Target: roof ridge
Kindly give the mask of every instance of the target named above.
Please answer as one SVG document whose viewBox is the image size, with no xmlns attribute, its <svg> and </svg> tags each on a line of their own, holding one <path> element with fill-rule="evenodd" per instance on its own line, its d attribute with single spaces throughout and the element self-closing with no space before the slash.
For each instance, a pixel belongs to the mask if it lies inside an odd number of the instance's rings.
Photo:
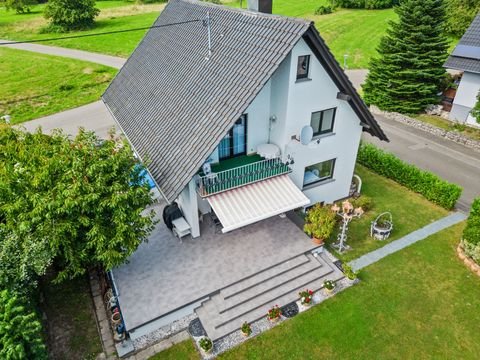
<svg viewBox="0 0 480 360">
<path fill-rule="evenodd" d="M 247 15 L 254 17 L 261 17 L 269 19 L 285 20 L 286 21 L 302 24 L 309 25 L 315 23 L 312 21 L 307 19 L 282 15 L 259 12 L 241 8 L 236 8 L 228 6 L 221 4 L 216 4 L 203 0 L 169 0 L 167 5 L 173 2 L 179 2 L 188 3 L 209 8 L 220 9 L 236 13 Z"/>
</svg>

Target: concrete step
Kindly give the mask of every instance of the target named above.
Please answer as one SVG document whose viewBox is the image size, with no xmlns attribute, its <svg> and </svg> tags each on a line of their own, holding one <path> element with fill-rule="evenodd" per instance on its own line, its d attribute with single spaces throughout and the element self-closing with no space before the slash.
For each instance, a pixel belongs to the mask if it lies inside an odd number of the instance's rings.
<svg viewBox="0 0 480 360">
<path fill-rule="evenodd" d="M 278 264 L 261 272 L 255 274 L 221 290 L 222 296 L 226 299 L 235 295 L 266 280 L 276 276 L 280 276 L 285 273 L 310 262 L 310 260 L 305 254 L 301 254 L 288 260 Z"/>
<path fill-rule="evenodd" d="M 316 258 L 310 255 L 306 255 L 310 262 L 318 266 L 317 268 L 297 277 L 293 277 L 292 281 L 282 283 L 270 290 L 222 312 L 222 302 L 224 299 L 221 293 L 214 296 L 202 306 L 196 310 L 209 337 L 215 340 L 225 336 L 239 329 L 244 321 L 252 322 L 266 316 L 268 309 L 277 304 L 282 306 L 299 299 L 298 292 L 306 288 L 316 291 L 322 288 L 325 280 L 331 280 L 336 281 L 343 278 L 343 274 L 337 269 L 333 263 L 322 254 Z M 243 292 L 238 292 L 240 297 Z"/>
<path fill-rule="evenodd" d="M 227 298 L 215 297 L 218 308 L 220 314 L 230 311 L 237 307 L 241 306 L 255 299 L 260 299 L 263 295 L 272 294 L 272 292 L 281 292 L 282 288 L 287 289 L 296 283 L 296 281 L 305 278 L 317 276 L 317 277 L 325 275 L 332 271 L 329 267 L 313 258 L 312 254 L 305 257 L 309 260 L 306 263 L 294 268 L 289 271 L 271 277 L 246 288 L 242 291 L 239 291 L 233 295 Z M 219 293 L 223 296 L 223 291 Z"/>
</svg>

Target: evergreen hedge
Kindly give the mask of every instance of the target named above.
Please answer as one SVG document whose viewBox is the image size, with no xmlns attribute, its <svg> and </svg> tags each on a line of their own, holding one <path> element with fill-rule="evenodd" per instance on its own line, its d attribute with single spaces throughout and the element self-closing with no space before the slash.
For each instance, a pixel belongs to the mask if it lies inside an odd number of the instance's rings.
<svg viewBox="0 0 480 360">
<path fill-rule="evenodd" d="M 360 146 L 357 159 L 359 163 L 370 169 L 376 173 L 391 179 L 415 192 L 420 194 L 430 201 L 443 207 L 450 210 L 454 207 L 462 192 L 462 188 L 455 184 L 450 183 L 429 172 L 420 169 L 404 162 L 392 154 L 384 151 L 371 144 L 362 143 Z"/>
<path fill-rule="evenodd" d="M 467 225 L 463 233 L 463 246 L 466 254 L 472 258 L 475 261 L 480 264 L 480 198 L 474 199 L 471 209 L 470 214 L 467 221 Z"/>
</svg>

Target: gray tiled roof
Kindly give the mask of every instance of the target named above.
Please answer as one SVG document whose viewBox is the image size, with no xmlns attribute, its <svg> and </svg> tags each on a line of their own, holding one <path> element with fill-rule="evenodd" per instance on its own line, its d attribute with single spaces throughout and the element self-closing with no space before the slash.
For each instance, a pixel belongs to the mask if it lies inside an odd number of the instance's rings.
<svg viewBox="0 0 480 360">
<path fill-rule="evenodd" d="M 309 21 L 245 11 L 192 0 L 170 0 L 154 25 L 158 26 L 198 19 L 203 20 L 209 10 L 212 21 L 212 56 L 207 61 L 207 30 L 200 21 L 184 24 L 150 29 L 104 94 L 103 99 L 130 142 L 143 161 L 147 161 L 148 169 L 165 197 L 171 201 L 175 200 L 185 186 L 240 116 L 254 99 L 296 43 L 313 25 Z M 373 126 L 373 132 L 381 138 L 387 139 L 360 100 L 361 104 L 351 103 L 363 122 Z M 359 99 L 349 81 L 348 93 Z M 344 74 L 335 61 L 334 72 Z M 327 57 L 334 58 L 327 50 Z"/>
<path fill-rule="evenodd" d="M 480 60 L 472 58 L 464 57 L 456 55 L 450 55 L 443 67 L 447 68 L 477 73 L 480 73 Z M 480 14 L 475 17 L 475 18 L 465 33 L 459 41 L 458 45 L 462 45 L 467 46 L 480 48 Z"/>
</svg>

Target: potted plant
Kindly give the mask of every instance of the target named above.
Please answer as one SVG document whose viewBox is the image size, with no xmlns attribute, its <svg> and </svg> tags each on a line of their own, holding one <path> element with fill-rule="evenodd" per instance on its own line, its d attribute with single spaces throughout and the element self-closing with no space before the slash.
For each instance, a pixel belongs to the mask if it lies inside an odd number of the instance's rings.
<svg viewBox="0 0 480 360">
<path fill-rule="evenodd" d="M 331 235 L 334 229 L 336 222 L 336 214 L 332 210 L 327 207 L 324 207 L 319 204 L 317 204 L 308 210 L 305 220 L 304 230 L 307 235 L 312 236 L 313 242 L 319 245 L 323 244 L 324 240 L 328 239 Z"/>
<path fill-rule="evenodd" d="M 273 323 L 278 321 L 280 319 L 281 315 L 281 311 L 277 304 L 268 311 L 267 316 L 268 320 Z"/>
<path fill-rule="evenodd" d="M 246 321 L 242 324 L 241 331 L 243 336 L 248 337 L 252 332 L 251 325 L 247 322 Z"/>
<path fill-rule="evenodd" d="M 213 349 L 213 344 L 211 340 L 207 337 L 202 337 L 199 341 L 199 345 L 202 350 L 203 351 L 208 354 L 209 353 L 211 353 Z"/>
<path fill-rule="evenodd" d="M 358 273 L 354 271 L 353 270 L 351 266 L 347 264 L 343 264 L 343 267 L 344 273 L 348 280 L 349 280 L 352 282 L 356 280 L 358 276 Z"/>
<path fill-rule="evenodd" d="M 324 288 L 326 289 L 327 293 L 332 293 L 335 287 L 335 283 L 334 282 L 330 280 L 326 280 L 324 283 Z"/>
<path fill-rule="evenodd" d="M 304 290 L 299 293 L 300 297 L 301 304 L 304 306 L 310 306 L 312 303 L 313 291 L 308 289 Z"/>
</svg>

